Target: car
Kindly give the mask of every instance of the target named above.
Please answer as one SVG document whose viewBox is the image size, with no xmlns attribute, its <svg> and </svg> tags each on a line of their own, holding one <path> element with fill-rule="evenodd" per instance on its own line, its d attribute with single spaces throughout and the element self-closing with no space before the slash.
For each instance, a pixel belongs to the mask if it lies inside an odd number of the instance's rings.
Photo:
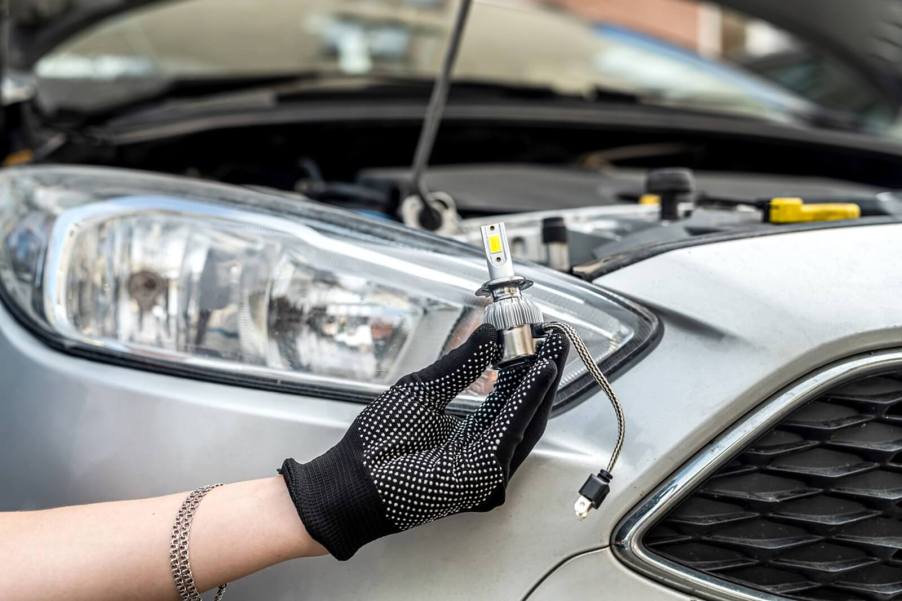
<svg viewBox="0 0 902 601">
<path fill-rule="evenodd" d="M 609 461 L 619 429 L 607 399 L 575 352 L 569 360 L 545 435 L 509 485 L 506 503 L 492 512 L 464 514 L 373 542 L 346 563 L 325 557 L 282 564 L 230 584 L 226 599 L 859 599 L 902 598 L 902 285 L 902 145 L 786 91 L 718 87 L 716 93 L 649 90 L 603 66 L 610 45 L 592 20 L 536 3 L 476 2 L 430 164 L 421 181 L 410 167 L 440 64 L 457 5 L 436 0 L 378 1 L 185 0 L 166 2 L 13 2 L 8 24 L 0 211 L 0 510 L 20 510 L 148 496 L 273 474 L 284 457 L 314 458 L 336 443 L 362 408 L 394 381 L 456 347 L 482 320 L 486 301 L 474 293 L 488 279 L 479 226 L 503 221 L 520 274 L 536 283 L 524 292 L 550 319 L 571 323 L 624 404 L 626 437 L 607 498 L 585 521 L 572 508 L 583 481 Z M 448 407 L 457 415 L 472 411 L 493 386 L 490 372 Z"/>
</svg>

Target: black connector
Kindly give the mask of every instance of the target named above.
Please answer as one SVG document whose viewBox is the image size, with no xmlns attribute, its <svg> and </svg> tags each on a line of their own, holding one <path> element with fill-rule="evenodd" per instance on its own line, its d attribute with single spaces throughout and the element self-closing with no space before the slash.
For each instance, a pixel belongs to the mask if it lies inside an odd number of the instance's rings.
<svg viewBox="0 0 902 601">
<path fill-rule="evenodd" d="M 427 231 L 433 232 L 439 229 L 443 223 L 443 217 L 440 211 L 431 204 L 429 200 L 421 197 L 422 206 L 418 214 L 417 219 L 420 226 Z"/>
<path fill-rule="evenodd" d="M 597 474 L 591 474 L 579 490 L 579 496 L 574 506 L 574 509 L 578 518 L 583 519 L 587 516 L 590 509 L 596 509 L 599 507 L 610 492 L 610 488 L 609 484 L 612 478 L 611 474 L 602 468 Z"/>
<path fill-rule="evenodd" d="M 541 220 L 541 231 L 542 241 L 544 244 L 555 243 L 568 243 L 568 232 L 565 221 L 562 217 L 548 217 Z"/>
<path fill-rule="evenodd" d="M 681 203 L 695 203 L 695 178 L 692 170 L 683 168 L 661 168 L 651 170 L 647 173 L 645 183 L 645 193 L 658 196 L 660 200 L 660 220 L 665 221 L 675 221 L 681 218 L 679 207 Z"/>
</svg>

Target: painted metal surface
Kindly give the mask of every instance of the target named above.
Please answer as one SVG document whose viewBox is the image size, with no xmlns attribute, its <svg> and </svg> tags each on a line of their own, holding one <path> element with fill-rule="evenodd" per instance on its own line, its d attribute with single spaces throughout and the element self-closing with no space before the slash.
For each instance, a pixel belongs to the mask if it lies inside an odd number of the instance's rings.
<svg viewBox="0 0 902 601">
<path fill-rule="evenodd" d="M 639 577 L 624 566 L 616 559 L 610 549 L 601 549 L 572 557 L 535 587 L 528 597 L 528 601 L 559 601 L 567 599 L 609 599 L 637 601 L 688 601 L 692 598 L 647 579 Z"/>
<path fill-rule="evenodd" d="M 0 311 L 0 381 L 4 391 L 0 397 L 0 474 L 7 485 L 0 487 L 0 510 L 25 509 L 163 494 L 209 483 L 272 476 L 284 457 L 313 458 L 337 442 L 362 405 L 250 390 L 141 372 L 70 357 L 43 347 L 9 317 L 5 310 Z M 597 531 L 577 523 L 570 510 L 577 481 L 591 468 L 577 456 L 565 457 L 546 452 L 535 455 L 522 467 L 508 492 L 508 502 L 495 512 L 467 514 L 385 539 L 364 547 L 349 563 L 323 558 L 290 562 L 229 586 L 231 599 L 363 599 L 435 598 L 440 599 L 518 599 L 560 557 L 568 555 L 575 545 L 586 549 L 600 542 Z"/>
<path fill-rule="evenodd" d="M 902 338 L 902 276 L 902 226 L 873 226 L 743 240 L 670 252 L 606 276 L 598 282 L 657 311 L 666 328 L 657 348 L 613 383 L 626 406 L 628 437 L 607 501 L 583 523 L 574 520 L 571 507 L 577 489 L 589 471 L 603 464 L 615 439 L 615 423 L 605 398 L 600 393 L 551 420 L 543 440 L 512 481 L 507 504 L 492 513 L 463 515 L 374 543 L 345 564 L 326 558 L 290 562 L 235 583 L 229 592 L 231 599 L 399 599 L 520 599 L 549 571 L 548 583 L 558 581 L 557 564 L 576 553 L 606 547 L 616 523 L 672 472 L 744 414 L 788 384 L 829 362 L 870 350 L 897 346 Z M 148 373 L 73 358 L 44 347 L 0 309 L 0 474 L 8 485 L 0 489 L 0 511 L 161 494 L 214 482 L 272 475 L 284 456 L 313 457 L 335 443 L 361 407 L 353 404 L 245 389 Z M 618 597 L 659 598 L 660 587 L 620 565 Z M 592 598 L 609 598 L 605 587 L 589 579 L 575 591 Z M 611 554 L 606 551 L 579 559 L 580 565 Z"/>
</svg>

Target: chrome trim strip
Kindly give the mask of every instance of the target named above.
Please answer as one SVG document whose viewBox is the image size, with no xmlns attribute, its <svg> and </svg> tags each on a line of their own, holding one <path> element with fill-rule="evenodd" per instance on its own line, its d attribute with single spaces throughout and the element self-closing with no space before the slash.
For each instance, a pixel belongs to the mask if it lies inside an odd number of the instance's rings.
<svg viewBox="0 0 902 601">
<path fill-rule="evenodd" d="M 709 476 L 726 463 L 755 438 L 778 422 L 801 404 L 846 381 L 892 368 L 902 366 L 902 349 L 872 353 L 840 361 L 813 373 L 782 391 L 760 406 L 707 446 L 673 474 L 648 496 L 619 523 L 614 534 L 613 549 L 617 557 L 628 566 L 658 581 L 691 594 L 721 601 L 778 601 L 786 598 L 738 585 L 686 567 L 649 552 L 641 543 L 644 534 L 660 517 L 673 508 Z"/>
</svg>

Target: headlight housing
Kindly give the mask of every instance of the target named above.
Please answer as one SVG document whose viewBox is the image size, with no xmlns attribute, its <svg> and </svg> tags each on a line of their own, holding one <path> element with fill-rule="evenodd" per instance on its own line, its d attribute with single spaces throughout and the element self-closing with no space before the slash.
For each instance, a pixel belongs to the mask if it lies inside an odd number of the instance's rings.
<svg viewBox="0 0 902 601">
<path fill-rule="evenodd" d="M 368 400 L 404 374 L 424 366 L 461 342 L 481 320 L 483 301 L 473 295 L 486 276 L 480 252 L 473 247 L 299 199 L 199 181 L 109 169 L 73 167 L 29 167 L 0 172 L 0 281 L 4 300 L 24 324 L 58 348 L 83 356 L 196 377 L 352 400 Z M 538 283 L 529 293 L 549 319 L 568 321 L 579 328 L 594 357 L 610 371 L 647 343 L 657 325 L 652 315 L 597 288 L 537 266 L 524 266 L 522 273 Z M 574 399 L 588 382 L 584 367 L 572 359 L 565 369 L 559 403 Z M 460 401 L 473 403 L 492 386 L 483 381 Z"/>
</svg>

